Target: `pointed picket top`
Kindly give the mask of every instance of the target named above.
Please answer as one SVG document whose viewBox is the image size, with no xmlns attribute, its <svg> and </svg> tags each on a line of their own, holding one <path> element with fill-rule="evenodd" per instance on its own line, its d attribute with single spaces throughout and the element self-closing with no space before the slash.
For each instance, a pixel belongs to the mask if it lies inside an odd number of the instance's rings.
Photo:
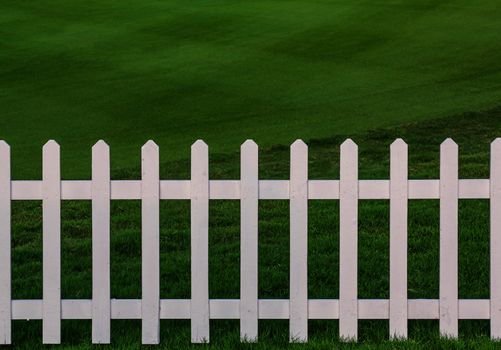
<svg viewBox="0 0 501 350">
<path fill-rule="evenodd" d="M 292 144 L 290 148 L 291 150 L 291 163 L 293 160 L 298 161 L 303 161 L 307 163 L 307 159 L 308 147 L 305 142 L 299 139 Z M 295 158 L 298 157 L 300 158 Z"/>
<path fill-rule="evenodd" d="M 291 164 L 291 173 L 296 166 L 296 170 L 298 169 L 302 169 L 307 172 L 308 156 L 308 147 L 306 143 L 300 139 L 298 139 L 290 146 Z"/>
<path fill-rule="evenodd" d="M 43 151 L 59 150 L 60 147 L 58 143 L 54 140 L 50 140 L 46 142 L 43 147 Z"/>
<path fill-rule="evenodd" d="M 392 149 L 396 148 L 394 149 L 405 148 L 403 147 L 407 148 L 407 144 L 403 139 L 399 138 L 398 138 L 391 144 L 390 148 Z"/>
<path fill-rule="evenodd" d="M 291 148 L 302 148 L 300 147 L 308 148 L 307 144 L 301 139 L 298 139 L 296 140 L 291 144 Z"/>
<path fill-rule="evenodd" d="M 494 149 L 499 151 L 500 149 L 501 151 L 501 138 L 497 138 L 491 142 L 491 149 L 494 150 Z"/>
<path fill-rule="evenodd" d="M 451 138 L 447 138 L 447 139 L 443 141 L 441 145 L 441 149 L 457 149 L 458 147 L 457 143 Z"/>
<path fill-rule="evenodd" d="M 93 145 L 92 149 L 93 151 L 106 150 L 110 147 L 109 146 L 104 140 L 99 140 Z"/>
<path fill-rule="evenodd" d="M 201 149 L 208 148 L 208 145 L 201 139 L 199 139 L 193 143 L 191 147 L 193 149 L 191 150 L 197 149 Z"/>
<path fill-rule="evenodd" d="M 159 146 L 152 140 L 148 140 L 142 147 L 143 152 L 144 151 L 149 150 L 158 150 L 159 148 Z"/>
<path fill-rule="evenodd" d="M 341 150 L 357 150 L 358 148 L 358 146 L 352 139 L 348 138 L 341 144 Z"/>
<path fill-rule="evenodd" d="M 10 147 L 4 140 L 0 140 L 0 156 L 5 158 L 10 156 Z"/>
<path fill-rule="evenodd" d="M 495 157 L 501 157 L 501 138 L 496 138 L 496 139 L 492 141 L 490 146 L 491 158 L 492 159 Z M 492 164 L 492 161 L 491 162 Z"/>
<path fill-rule="evenodd" d="M 257 143 L 253 140 L 251 139 L 247 139 L 241 146 L 241 151 L 246 150 L 257 150 L 258 148 L 258 147 Z"/>
<path fill-rule="evenodd" d="M 0 150 L 10 150 L 10 146 L 6 141 L 2 140 L 0 140 Z"/>
</svg>

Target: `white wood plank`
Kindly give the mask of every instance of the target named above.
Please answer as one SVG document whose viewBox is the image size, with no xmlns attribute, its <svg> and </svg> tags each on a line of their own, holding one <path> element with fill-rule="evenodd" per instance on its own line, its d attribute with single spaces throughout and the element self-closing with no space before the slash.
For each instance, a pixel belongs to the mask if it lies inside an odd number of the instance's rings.
<svg viewBox="0 0 501 350">
<path fill-rule="evenodd" d="M 407 252 L 408 182 L 408 155 L 407 144 L 401 139 L 397 139 L 391 146 L 390 177 L 390 306 L 389 330 L 391 338 L 403 339 L 407 339 Z"/>
<path fill-rule="evenodd" d="M 289 319 L 290 317 L 289 308 L 290 310 L 290 301 L 287 299 L 259 299 L 259 319 Z"/>
<path fill-rule="evenodd" d="M 358 275 L 358 255 L 357 251 L 358 239 L 358 147 L 350 138 L 341 145 L 340 166 L 340 249 L 340 271 L 339 314 L 340 318 L 339 323 L 339 333 L 342 340 L 357 340 L 358 332 L 358 305 L 357 301 Z"/>
<path fill-rule="evenodd" d="M 441 144 L 440 157 L 440 289 L 440 334 L 445 337 L 456 338 L 458 335 L 458 146 L 452 139 L 448 139 Z"/>
<path fill-rule="evenodd" d="M 112 180 L 111 183 L 111 200 L 141 200 L 141 190 L 142 182 L 135 180 Z"/>
<path fill-rule="evenodd" d="M 458 314 L 459 319 L 474 319 L 478 320 L 483 319 L 490 319 L 490 300 L 485 300 L 477 299 L 479 300 L 469 299 L 464 299 L 462 300 L 458 300 L 459 305 L 459 309 Z"/>
<path fill-rule="evenodd" d="M 489 179 L 459 179 L 459 198 L 466 199 L 486 199 L 490 198 L 490 183 Z"/>
<path fill-rule="evenodd" d="M 359 299 L 357 304 L 358 306 L 358 319 L 389 319 L 389 301 L 381 299 Z"/>
<path fill-rule="evenodd" d="M 308 299 L 308 313 L 309 319 L 339 319 L 339 300 L 329 299 Z"/>
<path fill-rule="evenodd" d="M 152 141 L 148 141 L 142 148 L 141 152 L 142 164 L 142 177 L 141 190 L 142 200 L 141 204 L 142 218 L 142 333 L 142 344 L 159 344 L 160 338 L 160 225 L 159 217 L 160 211 L 159 152 L 158 146 Z"/>
<path fill-rule="evenodd" d="M 491 339 L 501 339 L 501 137 L 491 143 L 490 185 L 490 299 Z"/>
<path fill-rule="evenodd" d="M 11 296 L 11 175 L 10 146 L 5 142 L 0 139 L 0 345 L 4 345 L 11 344 L 11 321 L 12 317 Z"/>
<path fill-rule="evenodd" d="M 190 311 L 191 303 L 190 299 L 162 299 L 160 304 L 161 306 L 161 319 L 190 319 Z"/>
<path fill-rule="evenodd" d="M 409 199 L 439 199 L 440 195 L 440 180 L 409 180 L 408 186 L 409 188 Z"/>
<path fill-rule="evenodd" d="M 209 305 L 210 303 L 210 319 L 240 319 L 240 300 L 236 299 L 217 299 L 215 300 L 210 300 Z"/>
<path fill-rule="evenodd" d="M 439 320 L 439 299 L 408 299 L 408 318 L 413 320 L 424 319 Z M 459 319 L 490 319 L 490 299 L 463 299 L 458 301 L 459 305 Z M 43 316 L 43 300 L 12 300 L 12 320 L 40 320 Z M 338 311 L 339 299 L 308 299 L 308 319 L 339 319 Z M 358 299 L 359 319 L 389 319 L 389 299 Z M 290 301 L 286 299 L 260 299 L 258 303 L 259 311 L 259 319 L 289 319 L 289 307 Z M 238 319 L 240 315 L 240 299 L 210 299 L 210 319 Z M 62 312 L 62 319 L 92 319 L 92 300 L 78 299 L 61 300 Z M 190 319 L 190 313 L 191 299 L 162 299 L 160 303 L 161 311 L 161 319 Z M 141 299 L 111 299 L 112 319 L 141 319 Z"/>
<path fill-rule="evenodd" d="M 489 187 L 491 182 L 487 179 L 459 179 L 459 199 L 490 199 Z M 308 180 L 309 199 L 320 200 L 334 200 L 339 199 L 339 180 Z M 219 199 L 236 200 L 240 199 L 240 180 L 209 180 L 210 200 Z M 141 200 L 141 181 L 133 180 L 112 180 L 111 185 L 111 200 Z M 42 181 L 36 180 L 14 180 L 12 184 L 12 200 L 42 200 Z M 62 180 L 61 200 L 91 200 L 91 181 L 83 180 Z M 161 189 L 160 199 L 165 200 L 190 200 L 190 180 L 162 180 L 160 184 Z M 439 199 L 439 180 L 408 180 L 409 199 Z M 266 200 L 289 199 L 289 180 L 260 180 L 260 190 L 259 199 Z M 389 180 L 359 180 L 359 199 L 389 199 Z"/>
<path fill-rule="evenodd" d="M 290 171 L 290 321 L 289 340 L 292 342 L 307 342 L 308 338 L 308 280 L 307 271 L 308 231 L 308 146 L 301 140 L 297 140 L 291 146 Z"/>
<path fill-rule="evenodd" d="M 411 298 L 408 302 L 408 319 L 439 319 L 439 299 L 417 299 L 411 300 Z"/>
<path fill-rule="evenodd" d="M 61 301 L 60 297 L 61 283 L 61 226 L 60 221 L 61 207 L 60 158 L 59 144 L 52 140 L 43 145 L 43 181 L 42 185 L 43 199 L 43 298 L 43 344 L 59 344 L 61 341 Z"/>
<path fill-rule="evenodd" d="M 190 200 L 190 188 L 191 184 L 189 180 L 160 180 L 160 199 L 181 199 Z"/>
<path fill-rule="evenodd" d="M 289 199 L 289 181 L 285 180 L 259 180 L 259 199 L 267 200 L 282 199 Z"/>
<path fill-rule="evenodd" d="M 247 140 L 241 147 L 241 179 L 240 183 L 241 203 L 241 259 L 240 286 L 241 299 L 240 306 L 240 336 L 243 341 L 256 342 L 258 337 L 258 197 L 259 193 L 258 176 L 258 146 L 253 140 Z"/>
<path fill-rule="evenodd" d="M 64 181 L 61 181 L 61 200 L 87 200 L 92 199 L 92 181 L 80 180 L 68 180 Z"/>
<path fill-rule="evenodd" d="M 108 145 L 103 141 L 99 141 L 92 148 L 92 234 L 92 284 L 93 290 L 92 313 L 92 342 L 96 344 L 110 344 L 111 320 L 110 279 L 110 164 L 110 155 Z"/>
<path fill-rule="evenodd" d="M 359 192 L 359 199 L 389 199 L 390 187 L 389 180 L 358 180 Z"/>
<path fill-rule="evenodd" d="M 334 199 L 339 199 L 339 180 L 308 180 L 308 198 L 311 199 L 325 200 Z"/>
<path fill-rule="evenodd" d="M 208 147 L 202 140 L 198 140 L 192 145 L 191 154 L 191 342 L 197 343 L 209 342 L 209 303 L 208 264 L 208 218 L 209 210 Z"/>
<path fill-rule="evenodd" d="M 239 180 L 209 180 L 209 195 L 210 199 L 227 200 L 240 200 L 240 187 L 241 185 Z"/>
</svg>

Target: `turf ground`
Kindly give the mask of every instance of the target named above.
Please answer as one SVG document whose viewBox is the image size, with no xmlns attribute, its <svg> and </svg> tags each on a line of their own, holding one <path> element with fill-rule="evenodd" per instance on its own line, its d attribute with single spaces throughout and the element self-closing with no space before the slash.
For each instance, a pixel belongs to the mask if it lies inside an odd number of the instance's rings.
<svg viewBox="0 0 501 350">
<path fill-rule="evenodd" d="M 289 170 L 288 144 L 299 136 L 310 144 L 310 178 L 338 178 L 338 145 L 349 136 L 360 145 L 360 178 L 388 178 L 388 147 L 395 137 L 403 137 L 410 145 L 409 171 L 412 178 L 438 178 L 439 143 L 451 136 L 460 144 L 460 177 L 488 178 L 489 142 L 501 132 L 501 68 L 501 8 L 497 1 L 435 1 L 420 0 L 398 1 L 190 1 L 0 1 L 0 136 L 12 145 L 15 178 L 40 178 L 42 144 L 51 137 L 61 142 L 64 179 L 90 177 L 90 148 L 97 139 L 106 139 L 112 147 L 112 178 L 117 179 L 139 179 L 140 144 L 152 138 L 161 146 L 161 174 L 164 179 L 189 178 L 189 146 L 196 138 L 204 138 L 211 147 L 211 179 L 234 179 L 239 177 L 239 144 L 252 137 L 261 145 L 260 178 L 287 179 Z M 210 298 L 239 298 L 239 206 L 237 201 L 212 201 L 210 209 Z M 314 298 L 336 298 L 338 294 L 338 206 L 336 201 L 312 201 L 309 205 L 309 297 Z M 409 272 L 409 298 L 438 298 L 438 201 L 414 201 L 410 202 Z M 460 202 L 460 298 L 489 298 L 488 202 L 484 200 Z M 359 294 L 361 298 L 388 298 L 388 202 L 363 200 L 360 205 L 360 227 Z M 15 202 L 13 212 L 13 298 L 42 298 L 41 202 Z M 91 241 L 90 202 L 64 202 L 63 206 L 62 293 L 64 298 L 91 298 Z M 260 298 L 288 298 L 288 202 L 266 201 L 260 204 Z M 140 202 L 120 201 L 112 204 L 112 298 L 140 298 Z M 161 227 L 162 263 L 162 298 L 190 298 L 189 202 L 162 202 Z M 410 341 L 399 343 L 387 343 L 388 321 L 360 321 L 360 349 L 497 348 L 488 340 L 489 324 L 483 321 L 460 321 L 460 340 L 452 342 L 438 339 L 438 321 L 410 321 Z M 238 321 L 211 321 L 211 348 L 271 349 L 289 347 L 287 323 L 280 321 L 260 322 L 260 341 L 257 345 L 239 344 Z M 356 347 L 338 343 L 337 321 L 310 321 L 310 343 L 291 347 L 319 349 Z M 63 348 L 92 349 L 89 321 L 63 321 Z M 140 348 L 140 322 L 113 321 L 112 348 L 135 349 Z M 15 321 L 13 337 L 19 349 L 41 348 L 41 321 Z M 162 322 L 162 348 L 189 348 L 189 322 Z"/>
<path fill-rule="evenodd" d="M 14 146 L 14 174 L 20 178 L 40 176 L 40 146 L 50 138 L 56 139 L 63 145 L 63 174 L 67 179 L 89 175 L 90 146 L 101 137 L 112 145 L 114 167 L 129 167 L 138 164 L 140 144 L 152 138 L 161 146 L 163 159 L 186 159 L 190 143 L 203 137 L 215 152 L 235 151 L 246 138 L 254 138 L 260 145 L 287 144 L 296 138 L 317 138 L 451 115 L 468 111 L 486 110 L 498 104 L 501 97 L 501 7 L 498 0 L 467 1 L 420 0 L 252 1 L 238 2 L 223 0 L 210 1 L 54 0 L 1 0 L 0 5 L 0 135 Z"/>
</svg>

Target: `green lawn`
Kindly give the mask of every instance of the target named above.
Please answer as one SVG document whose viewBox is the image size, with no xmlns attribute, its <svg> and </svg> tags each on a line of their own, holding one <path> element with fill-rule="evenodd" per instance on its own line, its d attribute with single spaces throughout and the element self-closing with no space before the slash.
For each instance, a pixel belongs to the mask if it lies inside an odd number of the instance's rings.
<svg viewBox="0 0 501 350">
<path fill-rule="evenodd" d="M 487 178 L 489 174 L 489 143 L 501 133 L 501 108 L 490 112 L 470 114 L 352 135 L 360 147 L 360 179 L 387 178 L 389 174 L 389 145 L 398 134 L 409 143 L 409 176 L 414 179 L 439 178 L 439 145 L 446 136 L 452 136 L 460 145 L 460 178 Z M 439 282 L 439 200 L 411 200 L 409 207 L 409 298 L 438 298 Z M 489 298 L 489 206 L 487 200 L 460 200 L 459 261 L 459 298 Z M 360 201 L 359 221 L 359 298 L 388 298 L 389 287 L 388 229 L 389 201 Z M 260 205 L 259 242 L 259 298 L 288 298 L 289 274 L 289 230 L 287 201 L 262 201 Z M 210 298 L 239 298 L 239 201 L 210 201 Z M 309 203 L 309 298 L 338 298 L 338 201 L 319 201 Z M 190 262 L 189 201 L 161 201 L 161 298 L 190 298 Z M 91 298 L 91 240 L 90 203 L 86 201 L 63 202 L 62 251 L 62 298 Z M 140 260 L 140 201 L 114 201 L 112 207 L 112 298 L 141 298 Z M 41 202 L 15 202 L 13 213 L 13 298 L 42 298 L 41 239 Z M 399 343 L 388 343 L 388 321 L 360 321 L 360 348 L 414 348 L 418 349 L 453 348 L 492 348 L 496 345 L 489 341 L 489 321 L 461 321 L 460 326 L 460 340 L 453 342 L 438 339 L 438 321 L 410 321 L 410 341 Z M 238 321 L 211 321 L 211 348 L 273 349 L 288 346 L 288 329 L 286 321 L 260 321 L 260 342 L 256 345 L 240 345 Z M 344 139 L 344 135 L 332 138 L 309 140 L 309 173 L 311 179 L 337 179 L 339 171 L 339 145 Z M 283 145 L 260 150 L 260 178 L 265 179 L 288 179 L 289 149 Z M 297 348 L 325 349 L 335 347 L 349 348 L 353 345 L 338 344 L 338 321 L 310 321 L 310 343 Z M 161 348 L 190 348 L 190 327 L 188 321 L 161 321 Z M 112 321 L 112 343 L 115 348 L 134 349 L 140 346 L 140 321 Z M 91 348 L 90 321 L 63 321 L 63 343 L 70 348 L 82 349 Z M 212 179 L 236 179 L 239 175 L 239 153 L 211 154 L 210 175 Z M 41 345 L 41 321 L 15 321 L 13 340 L 21 348 L 30 349 Z M 161 163 L 161 178 L 189 178 L 189 159 Z M 113 171 L 112 178 L 137 179 L 141 175 L 138 167 Z"/>
<path fill-rule="evenodd" d="M 430 0 L 244 1 L 71 0 L 1 0 L 0 6 L 0 136 L 13 145 L 15 177 L 20 178 L 40 177 L 40 147 L 49 138 L 57 139 L 62 145 L 64 178 L 89 177 L 90 147 L 98 138 L 106 139 L 112 147 L 114 168 L 131 167 L 139 163 L 139 145 L 152 138 L 161 146 L 163 159 L 182 159 L 188 156 L 189 145 L 197 138 L 204 138 L 214 151 L 233 152 L 246 138 L 255 138 L 261 145 L 286 144 L 298 137 L 309 139 L 354 132 L 470 111 L 485 110 L 499 104 L 501 96 L 501 7 L 498 0 L 456 1 Z"/>
</svg>

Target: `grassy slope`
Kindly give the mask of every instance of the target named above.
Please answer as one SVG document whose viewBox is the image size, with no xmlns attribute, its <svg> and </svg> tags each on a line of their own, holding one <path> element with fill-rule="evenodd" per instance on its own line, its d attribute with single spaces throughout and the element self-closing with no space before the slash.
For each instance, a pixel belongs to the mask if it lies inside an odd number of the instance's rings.
<svg viewBox="0 0 501 350">
<path fill-rule="evenodd" d="M 133 1 L 129 0 L 85 1 L 38 0 L 34 1 L 2 0 L 0 4 L 0 137 L 13 144 L 15 177 L 27 178 L 40 175 L 40 147 L 48 138 L 55 138 L 63 144 L 64 176 L 73 178 L 89 175 L 90 146 L 99 138 L 104 138 L 113 146 L 114 167 L 130 167 L 138 163 L 140 145 L 148 138 L 154 139 L 162 146 L 164 159 L 187 158 L 189 146 L 196 138 L 204 137 L 217 152 L 233 151 L 246 138 L 255 138 L 261 145 L 286 144 L 296 137 L 311 138 L 358 131 L 475 110 L 485 110 L 499 103 L 501 92 L 499 63 L 501 59 L 501 8 L 496 0 L 466 1 L 421 0 L 255 1 Z"/>
<path fill-rule="evenodd" d="M 489 173 L 489 143 L 501 133 L 501 108 L 487 113 L 476 113 L 357 134 L 354 139 L 360 146 L 360 178 L 388 178 L 388 146 L 397 135 L 409 142 L 409 169 L 411 178 L 438 178 L 439 145 L 445 137 L 452 136 L 460 145 L 460 178 L 487 178 Z M 487 200 L 462 200 L 460 204 L 459 298 L 489 298 L 489 214 Z M 410 201 L 409 219 L 409 298 L 438 298 L 439 211 L 438 200 Z M 239 298 L 239 201 L 212 201 L 210 209 L 210 298 Z M 338 201 L 310 201 L 309 209 L 309 298 L 336 298 L 338 294 Z M 360 205 L 359 250 L 359 298 L 388 298 L 388 220 L 389 210 L 387 201 L 362 201 Z M 264 201 L 260 203 L 259 273 L 261 298 L 288 298 L 288 203 L 284 201 Z M 163 201 L 161 215 L 161 298 L 190 298 L 189 226 L 189 203 L 185 201 Z M 41 204 L 36 202 L 15 202 L 13 213 L 13 293 L 15 298 L 42 298 L 41 243 Z M 140 203 L 136 201 L 118 201 L 112 207 L 112 298 L 140 298 Z M 62 294 L 64 298 L 91 298 L 91 243 L 90 202 L 63 202 L 63 261 Z M 456 342 L 438 340 L 438 321 L 410 321 L 410 341 L 402 343 L 387 343 L 388 321 L 360 321 L 361 348 L 490 348 L 495 346 L 488 341 L 489 325 L 487 321 L 460 321 L 460 340 Z M 240 345 L 238 338 L 238 321 L 211 321 L 212 346 L 219 349 L 248 348 L 271 349 L 287 346 L 287 321 L 260 321 L 260 341 L 256 346 Z M 338 179 L 339 147 L 345 136 L 310 141 L 309 172 L 312 179 Z M 260 177 L 264 179 L 288 179 L 289 151 L 286 146 L 260 149 Z M 310 344 L 299 348 L 324 349 L 338 344 L 337 321 L 310 321 Z M 162 348 L 189 348 L 189 323 L 185 321 L 162 321 Z M 82 349 L 90 348 L 90 321 L 63 321 L 63 342 L 70 348 Z M 113 321 L 113 346 L 132 350 L 140 345 L 140 322 Z M 211 154 L 210 172 L 212 179 L 234 179 L 239 177 L 239 154 Z M 14 341 L 23 349 L 38 347 L 41 342 L 41 323 L 20 321 L 14 324 Z M 162 162 L 161 173 L 163 179 L 189 178 L 189 160 Z M 140 174 L 138 167 L 113 172 L 113 178 L 138 179 Z"/>
</svg>

